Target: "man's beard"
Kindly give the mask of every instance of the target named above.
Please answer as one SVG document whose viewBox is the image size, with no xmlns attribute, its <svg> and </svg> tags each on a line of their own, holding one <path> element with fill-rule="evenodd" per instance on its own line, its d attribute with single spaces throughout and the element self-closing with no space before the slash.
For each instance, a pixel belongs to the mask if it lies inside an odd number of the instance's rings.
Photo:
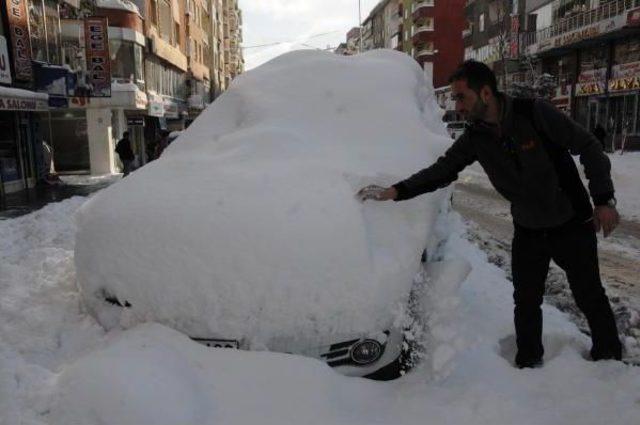
<svg viewBox="0 0 640 425">
<path fill-rule="evenodd" d="M 474 105 L 468 113 L 469 121 L 475 121 L 484 119 L 488 108 L 487 104 L 483 102 L 479 97 Z"/>
</svg>

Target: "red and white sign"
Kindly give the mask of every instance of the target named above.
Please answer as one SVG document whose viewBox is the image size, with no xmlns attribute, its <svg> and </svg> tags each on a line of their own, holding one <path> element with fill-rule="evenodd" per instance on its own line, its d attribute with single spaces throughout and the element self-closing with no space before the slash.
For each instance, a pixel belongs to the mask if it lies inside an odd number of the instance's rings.
<svg viewBox="0 0 640 425">
<path fill-rule="evenodd" d="M 612 67 L 612 74 L 609 83 L 609 92 L 616 92 L 640 89 L 640 61 L 629 63 L 616 65 Z"/>
<path fill-rule="evenodd" d="M 94 17 L 85 18 L 84 27 L 84 33 L 85 37 L 88 81 L 91 87 L 91 97 L 111 97 L 111 77 L 109 47 L 108 30 L 108 22 L 106 17 Z"/>
<path fill-rule="evenodd" d="M 33 72 L 31 60 L 31 50 L 27 11 L 26 6 L 26 0 L 5 0 L 8 18 L 9 31 L 13 53 L 13 58 L 15 74 L 16 79 L 22 81 L 33 81 Z"/>
<path fill-rule="evenodd" d="M 8 53 L 6 40 L 4 36 L 0 36 L 0 83 L 11 84 L 12 81 L 10 69 L 10 65 Z"/>
<path fill-rule="evenodd" d="M 582 71 L 578 78 L 578 82 L 576 85 L 576 96 L 586 96 L 600 94 L 604 94 L 606 82 L 606 68 L 600 68 L 594 70 Z"/>
</svg>

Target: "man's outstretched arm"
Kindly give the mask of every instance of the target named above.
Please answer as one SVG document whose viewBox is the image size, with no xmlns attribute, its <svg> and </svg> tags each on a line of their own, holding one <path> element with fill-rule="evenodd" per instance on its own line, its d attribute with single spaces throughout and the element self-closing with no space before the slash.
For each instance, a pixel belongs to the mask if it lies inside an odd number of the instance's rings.
<svg viewBox="0 0 640 425">
<path fill-rule="evenodd" d="M 392 186 L 387 188 L 376 186 L 368 186 L 360 190 L 357 196 L 363 201 L 369 199 L 381 201 L 392 200 L 398 201 L 405 200 L 445 187 L 457 179 L 459 172 L 476 160 L 475 150 L 469 138 L 465 133 L 431 166 Z"/>
</svg>

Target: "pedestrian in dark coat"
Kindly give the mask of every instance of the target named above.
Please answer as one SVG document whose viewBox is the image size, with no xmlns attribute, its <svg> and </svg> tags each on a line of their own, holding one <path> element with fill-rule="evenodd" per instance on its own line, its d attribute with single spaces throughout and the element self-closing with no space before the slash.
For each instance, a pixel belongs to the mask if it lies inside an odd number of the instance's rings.
<svg viewBox="0 0 640 425">
<path fill-rule="evenodd" d="M 515 364 L 519 367 L 535 367 L 542 364 L 544 350 L 542 342 L 542 305 L 546 279 L 551 258 L 566 272 L 571 290 L 578 306 L 588 319 L 593 344 L 590 352 L 592 360 L 621 359 L 622 348 L 613 314 L 599 275 L 596 232 L 602 230 L 606 238 L 619 223 L 608 157 L 603 153 L 602 146 L 594 136 L 546 101 L 538 99 L 514 99 L 497 91 L 496 76 L 485 64 L 468 60 L 453 74 L 450 81 L 457 111 L 465 115 L 471 125 L 433 165 L 390 187 L 367 186 L 358 193 L 361 199 L 402 201 L 445 187 L 457 179 L 458 173 L 475 161 L 480 162 L 497 191 L 510 201 L 515 230 L 512 248 L 512 271 L 513 275 L 517 350 Z M 579 155 L 586 172 L 593 208 L 571 155 Z"/>
<path fill-rule="evenodd" d="M 129 132 L 125 131 L 121 140 L 117 144 L 115 149 L 118 154 L 123 165 L 123 177 L 126 177 L 133 169 L 133 165 L 135 158 L 134 152 L 131 147 L 131 143 L 129 139 Z"/>
</svg>

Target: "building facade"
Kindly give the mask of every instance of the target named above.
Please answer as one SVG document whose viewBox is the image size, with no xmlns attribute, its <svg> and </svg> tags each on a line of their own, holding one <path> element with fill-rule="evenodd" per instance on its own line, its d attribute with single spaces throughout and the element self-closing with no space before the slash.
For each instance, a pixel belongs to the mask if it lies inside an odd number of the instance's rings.
<svg viewBox="0 0 640 425">
<path fill-rule="evenodd" d="M 380 48 L 395 49 L 406 53 L 415 59 L 432 79 L 434 87 L 447 86 L 448 77 L 463 59 L 464 51 L 461 38 L 450 35 L 461 33 L 467 24 L 463 14 L 465 0 L 381 0 L 362 23 L 362 28 L 354 28 L 348 33 L 345 53 L 352 54 L 360 51 L 360 41 L 363 51 Z"/>
<path fill-rule="evenodd" d="M 244 70 L 242 50 L 242 15 L 236 0 L 2 0 L 0 35 L 0 195 L 31 187 L 50 172 L 45 163 L 45 152 L 51 147 L 54 153 L 54 164 L 57 172 L 104 174 L 117 172 L 120 165 L 114 150 L 115 144 L 125 131 L 129 131 L 140 166 L 152 158 L 150 148 L 163 131 L 183 129 L 216 97 L 226 89 L 232 79 Z"/>
<path fill-rule="evenodd" d="M 610 149 L 617 148 L 624 143 L 631 148 L 640 146 L 640 0 L 528 0 L 494 1 L 476 0 L 469 1 L 465 10 L 469 24 L 463 33 L 465 57 L 483 61 L 492 67 L 499 76 L 501 89 L 518 95 L 525 88 L 525 94 L 547 96 L 556 106 L 590 129 L 600 125 L 608 132 Z"/>
</svg>

